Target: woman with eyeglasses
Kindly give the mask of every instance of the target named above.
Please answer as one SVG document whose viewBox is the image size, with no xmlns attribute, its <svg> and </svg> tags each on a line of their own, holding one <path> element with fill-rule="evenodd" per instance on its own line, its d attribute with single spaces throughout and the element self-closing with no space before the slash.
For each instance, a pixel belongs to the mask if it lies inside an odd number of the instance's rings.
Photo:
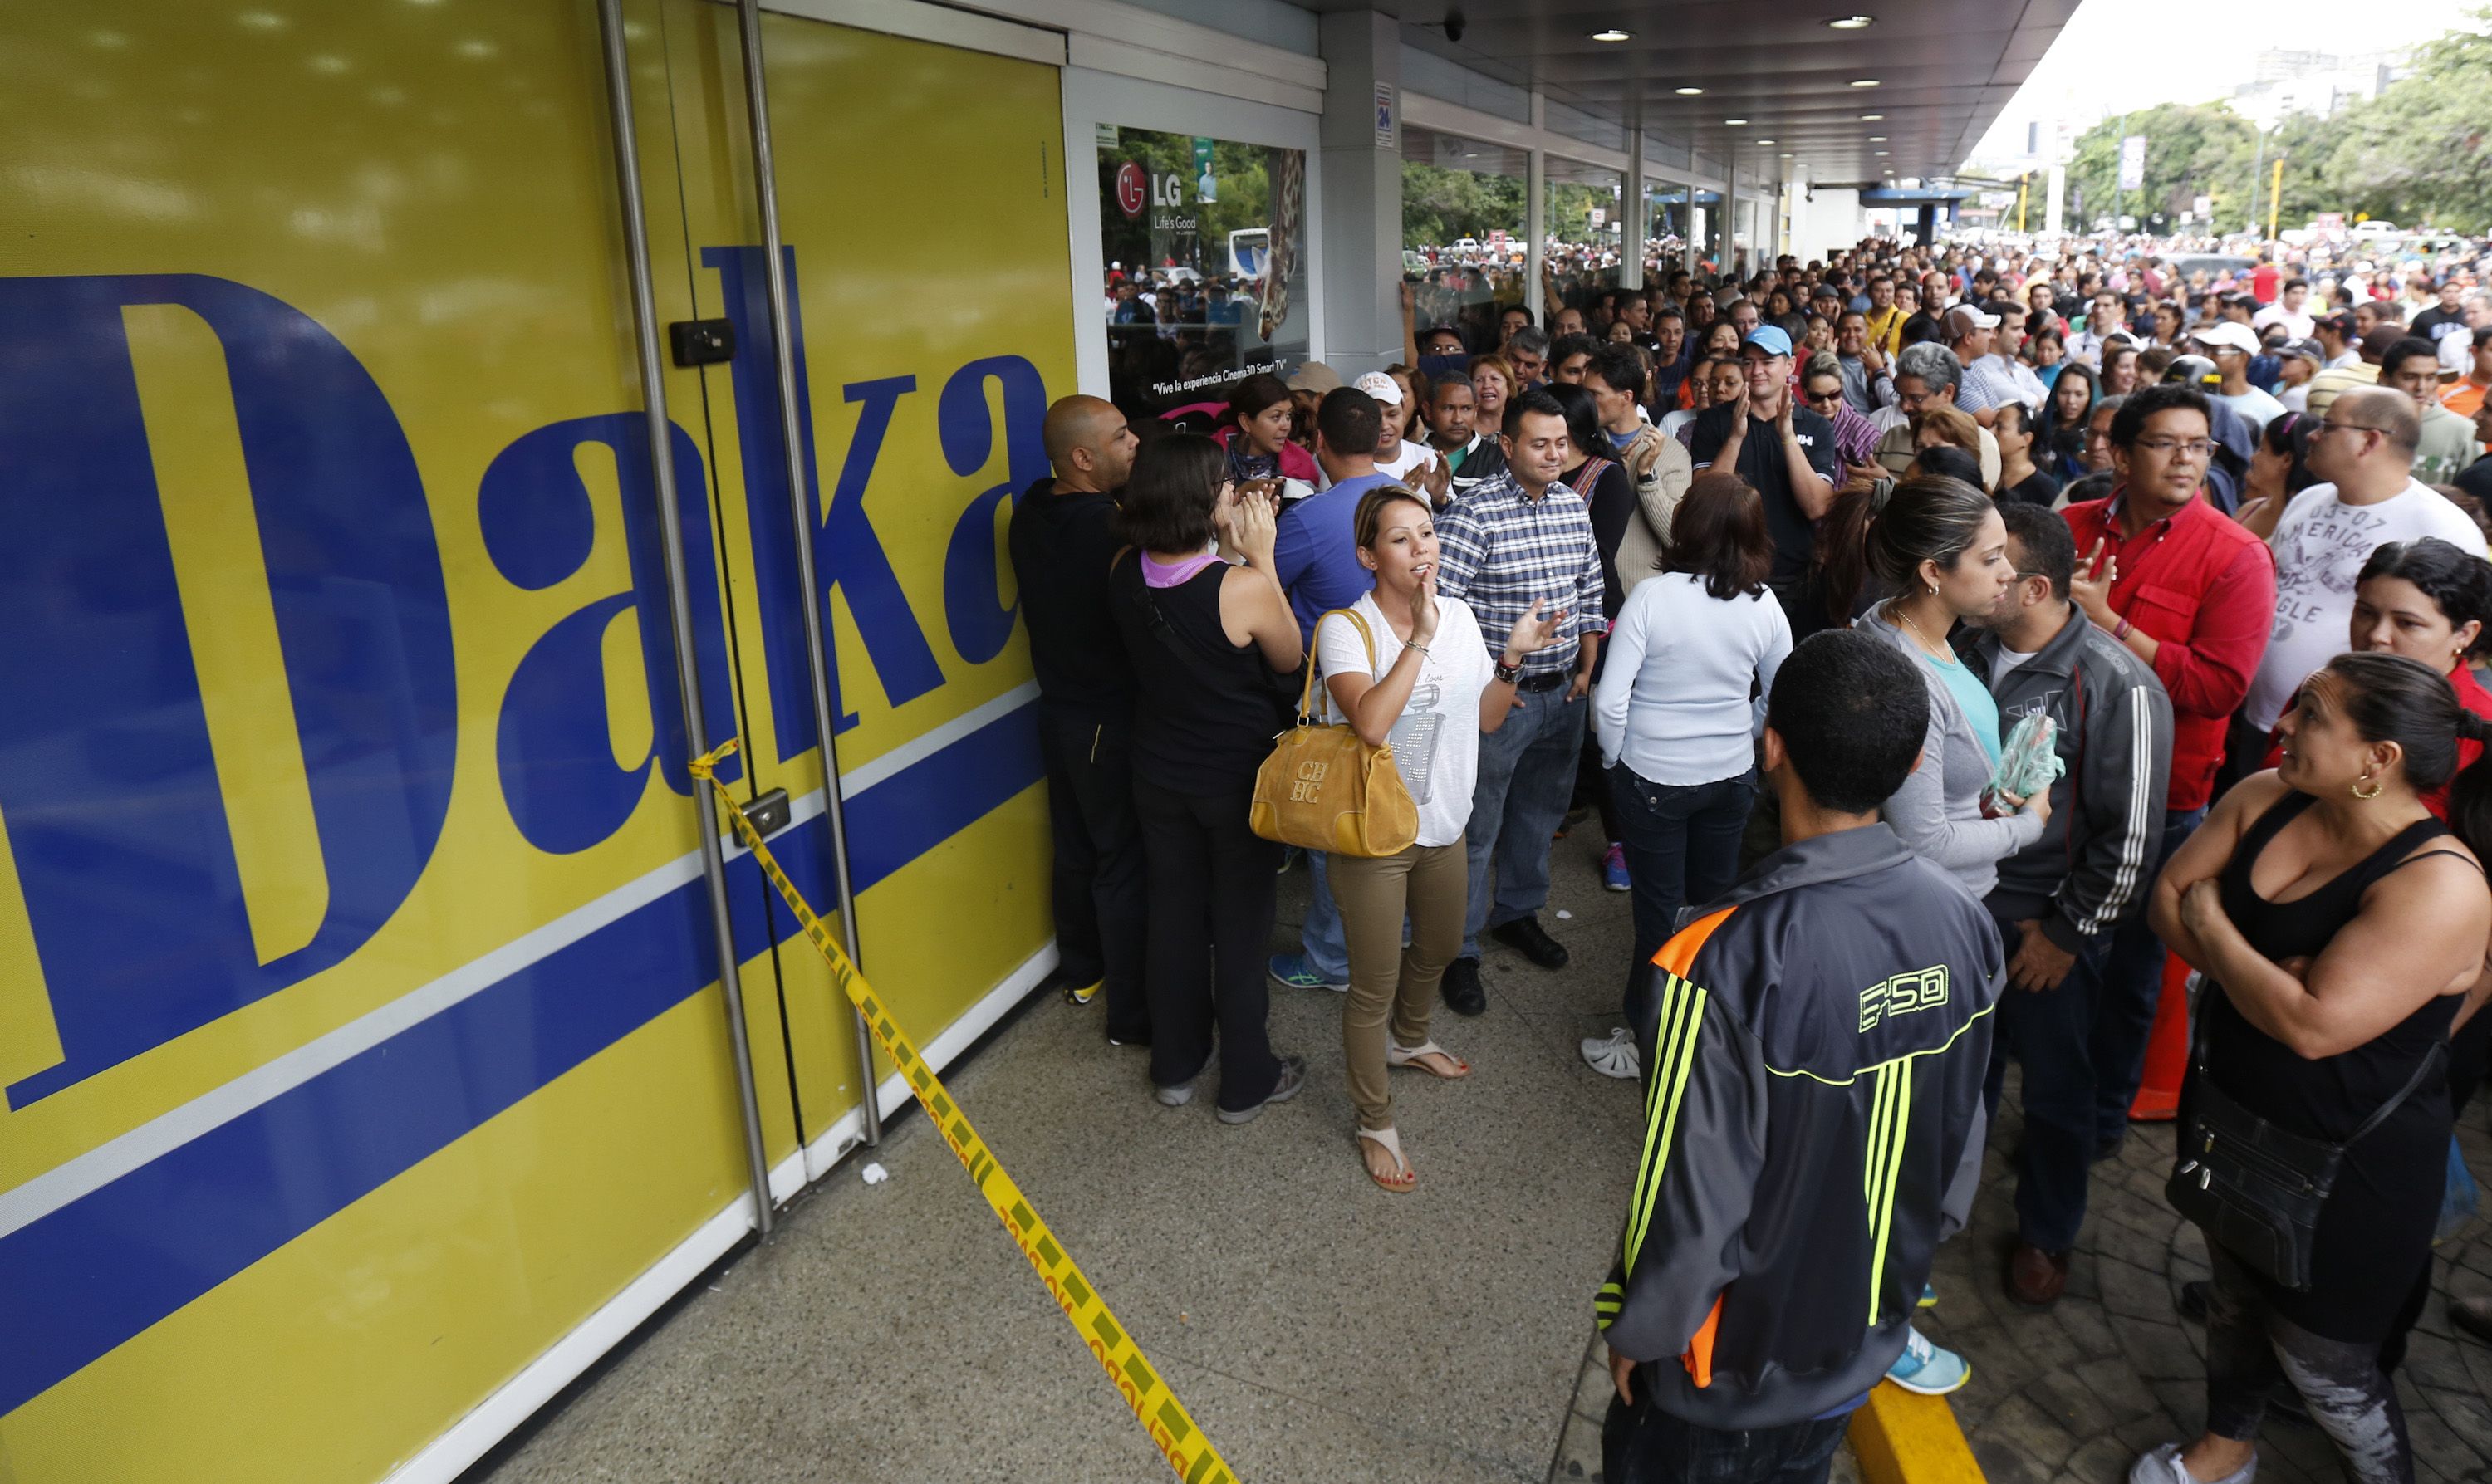
<svg viewBox="0 0 2492 1484">
<path fill-rule="evenodd" d="M 1803 404 L 1834 425 L 1836 448 L 1845 465 L 1865 465 L 1871 460 L 1879 435 L 1876 426 L 1850 405 L 1844 395 L 1841 366 L 1832 352 L 1820 352 L 1809 357 L 1799 379 Z"/>
</svg>

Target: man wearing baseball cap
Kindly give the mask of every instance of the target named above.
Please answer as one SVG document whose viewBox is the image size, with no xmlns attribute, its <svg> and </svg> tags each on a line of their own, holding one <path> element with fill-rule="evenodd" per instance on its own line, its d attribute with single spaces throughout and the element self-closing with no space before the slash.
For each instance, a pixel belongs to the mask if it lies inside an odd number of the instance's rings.
<svg viewBox="0 0 2492 1484">
<path fill-rule="evenodd" d="M 2190 335 L 2192 344 L 2213 361 L 2222 381 L 2212 398 L 2239 412 L 2256 430 L 2286 410 L 2275 398 L 2252 385 L 2247 377 L 2250 359 L 2263 351 L 2257 334 L 2246 325 L 2228 318 L 2200 324 Z"/>
<path fill-rule="evenodd" d="M 2275 394 L 2278 403 L 2288 412 L 2306 412 L 2309 382 L 2327 363 L 2327 352 L 2315 338 L 2290 339 L 2277 348 L 2282 378 L 2280 387 Z"/>
<path fill-rule="evenodd" d="M 1690 427 L 1689 450 L 1695 473 L 1713 467 L 1734 471 L 1760 492 L 1775 551 L 1767 581 L 1784 607 L 1796 639 L 1827 626 L 1827 616 L 1802 596 L 1814 548 L 1814 522 L 1828 512 L 1843 476 L 1832 425 L 1817 413 L 1797 406 L 1791 391 L 1793 349 L 1789 335 L 1778 326 L 1762 325 L 1748 333 L 1741 347 L 1745 379 L 1736 395 L 1705 410 Z"/>
<path fill-rule="evenodd" d="M 1999 405 L 2023 399 L 2012 375 L 1991 355 L 1993 341 L 2000 324 L 2000 315 L 1965 303 L 1947 311 L 1944 320 L 1946 342 L 1965 370 L 1957 390 L 1956 407 L 1972 415 L 1985 429 L 1995 422 Z"/>
</svg>

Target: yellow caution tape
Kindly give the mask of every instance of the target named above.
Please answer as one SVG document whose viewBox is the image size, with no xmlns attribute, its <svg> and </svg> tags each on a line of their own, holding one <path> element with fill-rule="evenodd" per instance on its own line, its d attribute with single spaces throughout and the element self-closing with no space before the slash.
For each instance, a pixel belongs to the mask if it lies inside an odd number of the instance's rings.
<svg viewBox="0 0 2492 1484">
<path fill-rule="evenodd" d="M 732 738 L 690 764 L 693 777 L 709 782 L 725 814 L 825 960 L 839 985 L 914 1091 L 914 1095 L 1170 1466 L 1186 1484 L 1235 1484 L 1235 1476 L 982 1140 L 822 922 L 786 876 L 727 789 L 714 778 L 715 765 L 739 750 Z M 867 1095 L 874 1095 L 869 1068 Z"/>
</svg>

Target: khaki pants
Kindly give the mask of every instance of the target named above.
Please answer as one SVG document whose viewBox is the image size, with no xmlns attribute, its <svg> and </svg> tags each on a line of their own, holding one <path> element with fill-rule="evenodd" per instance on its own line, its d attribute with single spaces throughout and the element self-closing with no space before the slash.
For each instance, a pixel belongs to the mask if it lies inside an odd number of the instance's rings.
<svg viewBox="0 0 2492 1484">
<path fill-rule="evenodd" d="M 1379 1131 L 1392 1126 L 1386 1057 L 1387 1021 L 1394 1044 L 1409 1049 L 1428 1042 L 1430 1019 L 1445 968 L 1460 949 L 1467 905 L 1468 866 L 1464 841 L 1437 846 L 1412 846 L 1389 857 L 1367 859 L 1335 854 L 1328 859 L 1330 884 L 1347 935 L 1350 986 L 1344 1008 L 1344 1042 L 1350 1085 L 1361 1127 Z M 1411 927 L 1411 945 L 1406 949 L 1400 942 L 1406 910 Z"/>
</svg>

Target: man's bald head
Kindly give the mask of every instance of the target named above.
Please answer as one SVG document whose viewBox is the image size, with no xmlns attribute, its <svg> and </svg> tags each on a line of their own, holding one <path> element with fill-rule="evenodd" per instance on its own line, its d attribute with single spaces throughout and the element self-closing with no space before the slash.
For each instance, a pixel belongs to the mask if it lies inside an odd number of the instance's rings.
<svg viewBox="0 0 2492 1484">
<path fill-rule="evenodd" d="M 1125 483 L 1138 440 L 1129 428 L 1125 415 L 1104 399 L 1077 394 L 1060 399 L 1050 407 L 1043 425 L 1043 442 L 1058 487 L 1068 490 L 1112 490 Z"/>
<path fill-rule="evenodd" d="M 2419 445 L 2420 418 L 2417 402 L 2400 390 L 2379 387 L 2363 387 L 2340 393 L 2330 409 L 2334 420 L 2346 426 L 2377 430 L 2390 446 L 2411 460 Z"/>
</svg>

